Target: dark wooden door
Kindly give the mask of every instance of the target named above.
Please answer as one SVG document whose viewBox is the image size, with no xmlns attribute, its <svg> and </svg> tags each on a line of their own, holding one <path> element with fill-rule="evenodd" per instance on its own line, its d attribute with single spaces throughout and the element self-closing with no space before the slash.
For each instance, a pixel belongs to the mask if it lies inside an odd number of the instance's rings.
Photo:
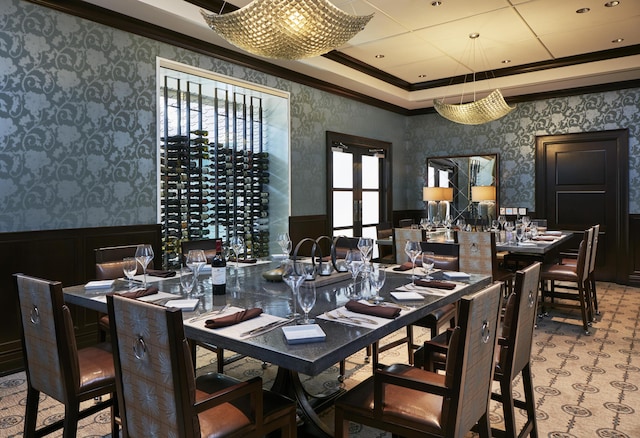
<svg viewBox="0 0 640 438">
<path fill-rule="evenodd" d="M 628 136 L 627 130 L 610 131 L 537 137 L 536 142 L 536 212 L 538 216 L 547 218 L 549 227 L 574 231 L 578 235 L 573 243 L 577 246 L 584 230 L 595 224 L 600 224 L 596 273 L 599 280 L 627 283 L 628 279 Z"/>
</svg>

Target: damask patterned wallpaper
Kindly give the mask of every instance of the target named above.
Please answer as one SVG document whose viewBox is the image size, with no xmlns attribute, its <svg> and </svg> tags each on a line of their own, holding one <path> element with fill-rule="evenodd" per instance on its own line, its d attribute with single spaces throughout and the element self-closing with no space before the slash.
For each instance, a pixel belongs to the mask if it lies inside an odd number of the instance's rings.
<svg viewBox="0 0 640 438">
<path fill-rule="evenodd" d="M 629 130 L 629 213 L 634 214 L 640 213 L 640 192 L 638 186 L 640 179 L 640 88 L 609 92 L 543 100 L 519 104 L 509 115 L 495 122 L 477 126 L 466 126 L 453 123 L 434 115 L 412 117 L 408 119 L 407 143 L 416 146 L 407 151 L 412 157 L 411 161 L 424 164 L 428 156 L 461 155 L 481 153 L 498 153 L 500 162 L 500 201 L 502 205 L 535 209 L 535 136 L 624 129 Z M 418 187 L 409 194 L 413 208 L 422 208 L 421 194 Z M 426 168 L 422 167 L 414 185 L 420 185 L 426 178 Z"/>
<path fill-rule="evenodd" d="M 327 130 L 387 141 L 393 143 L 394 210 L 424 208 L 420 199 L 424 175 L 424 163 L 426 156 L 492 152 L 500 152 L 502 201 L 532 208 L 533 152 L 535 135 L 623 128 L 630 129 L 630 213 L 640 213 L 638 162 L 639 89 L 520 104 L 517 110 L 500 121 L 477 127 L 466 127 L 450 123 L 434 114 L 409 118 L 262 73 L 17 0 L 0 0 L 0 223 L 0 232 L 156 223 L 156 133 L 156 57 L 162 57 L 291 93 L 291 186 L 293 215 L 325 214 L 325 134 Z"/>
</svg>

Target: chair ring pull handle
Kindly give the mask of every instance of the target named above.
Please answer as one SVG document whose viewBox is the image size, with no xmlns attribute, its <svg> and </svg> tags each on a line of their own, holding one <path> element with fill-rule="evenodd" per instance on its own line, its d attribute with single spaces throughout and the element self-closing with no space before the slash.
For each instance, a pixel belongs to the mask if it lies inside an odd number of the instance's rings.
<svg viewBox="0 0 640 438">
<path fill-rule="evenodd" d="M 36 325 L 40 323 L 40 319 L 38 307 L 34 305 L 33 308 L 30 313 L 30 319 L 31 323 L 36 324 Z"/>
<path fill-rule="evenodd" d="M 531 289 L 528 293 L 528 305 L 530 308 L 534 306 L 534 294 L 532 290 Z"/>
<path fill-rule="evenodd" d="M 490 331 L 488 322 L 485 320 L 482 325 L 481 334 L 482 342 L 486 344 L 489 340 L 490 336 Z"/>
<path fill-rule="evenodd" d="M 133 343 L 133 348 L 134 354 L 137 359 L 141 360 L 145 357 L 146 353 L 146 345 L 142 336 L 139 336 Z"/>
<path fill-rule="evenodd" d="M 474 242 L 475 243 L 471 243 L 470 248 L 470 252 L 475 253 L 479 252 L 479 248 L 477 244 Z"/>
</svg>

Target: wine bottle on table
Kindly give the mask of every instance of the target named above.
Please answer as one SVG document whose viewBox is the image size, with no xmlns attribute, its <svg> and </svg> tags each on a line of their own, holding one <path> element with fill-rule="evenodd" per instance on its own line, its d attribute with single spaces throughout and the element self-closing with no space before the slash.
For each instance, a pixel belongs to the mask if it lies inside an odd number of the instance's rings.
<svg viewBox="0 0 640 438">
<path fill-rule="evenodd" d="M 216 253 L 212 261 L 212 285 L 213 295 L 222 295 L 226 293 L 226 263 L 224 258 L 222 255 L 222 242 L 219 238 L 216 241 Z"/>
</svg>

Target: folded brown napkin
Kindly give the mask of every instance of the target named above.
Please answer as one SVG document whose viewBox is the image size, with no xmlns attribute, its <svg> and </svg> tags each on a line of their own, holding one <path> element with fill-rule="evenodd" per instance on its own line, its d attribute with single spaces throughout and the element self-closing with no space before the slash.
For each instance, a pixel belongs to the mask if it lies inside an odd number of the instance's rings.
<svg viewBox="0 0 640 438">
<path fill-rule="evenodd" d="M 410 270 L 414 267 L 413 266 L 412 262 L 406 262 L 401 265 L 394 268 L 392 269 L 395 271 L 405 271 Z M 417 259 L 415 266 L 419 268 L 422 264 L 421 260 Z"/>
<path fill-rule="evenodd" d="M 163 270 L 147 269 L 147 271 L 146 271 L 148 275 L 157 277 L 166 278 L 174 277 L 176 275 L 176 271 L 167 270 Z"/>
<path fill-rule="evenodd" d="M 144 288 L 136 289 L 126 292 L 117 294 L 117 295 L 128 298 L 133 298 L 133 299 L 151 295 L 158 293 L 158 287 L 152 286 L 145 289 Z"/>
<path fill-rule="evenodd" d="M 560 236 L 549 236 L 539 235 L 535 237 L 533 237 L 533 240 L 550 241 L 554 241 L 560 238 Z"/>
<path fill-rule="evenodd" d="M 455 288 L 457 284 L 453 283 L 444 281 L 432 280 L 427 280 L 417 279 L 414 283 L 415 285 L 423 287 L 429 287 L 434 288 L 451 290 Z"/>
<path fill-rule="evenodd" d="M 248 259 L 242 258 L 237 260 L 239 261 L 237 262 L 242 263 L 257 263 L 257 259 L 253 258 Z M 230 258 L 230 261 L 235 262 L 236 260 L 235 258 Z"/>
<path fill-rule="evenodd" d="M 350 301 L 346 303 L 345 308 L 352 312 L 370 315 L 389 319 L 393 319 L 400 315 L 401 309 L 396 307 L 371 305 L 364 304 L 354 300 L 350 300 Z"/>
<path fill-rule="evenodd" d="M 233 325 L 256 317 L 262 314 L 263 310 L 260 308 L 253 308 L 249 309 L 229 315 L 218 318 L 213 319 L 209 319 L 205 321 L 205 328 L 219 328 Z"/>
</svg>

